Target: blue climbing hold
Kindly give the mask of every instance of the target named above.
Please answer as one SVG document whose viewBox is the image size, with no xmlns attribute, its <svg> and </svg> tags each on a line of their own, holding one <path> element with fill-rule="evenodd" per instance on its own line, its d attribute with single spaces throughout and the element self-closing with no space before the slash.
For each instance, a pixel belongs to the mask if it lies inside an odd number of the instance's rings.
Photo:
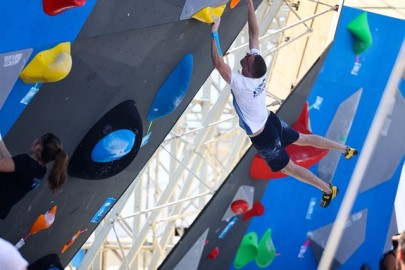
<svg viewBox="0 0 405 270">
<path fill-rule="evenodd" d="M 94 147 L 91 154 L 91 157 L 94 162 L 109 162 L 117 160 L 129 153 L 134 146 L 135 140 L 136 135 L 131 130 L 121 129 L 110 133 L 99 141 Z"/>
<path fill-rule="evenodd" d="M 193 65 L 193 56 L 190 52 L 189 54 L 185 55 L 158 90 L 153 102 L 149 110 L 147 118 L 149 122 L 167 115 L 174 111 L 180 104 L 184 97 L 188 87 L 191 80 L 192 71 Z"/>
</svg>

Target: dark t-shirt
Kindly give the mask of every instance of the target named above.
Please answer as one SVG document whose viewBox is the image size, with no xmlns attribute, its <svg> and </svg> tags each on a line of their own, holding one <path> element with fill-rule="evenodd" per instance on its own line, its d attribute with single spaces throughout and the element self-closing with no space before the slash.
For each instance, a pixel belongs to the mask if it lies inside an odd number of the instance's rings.
<svg viewBox="0 0 405 270">
<path fill-rule="evenodd" d="M 0 219 L 5 219 L 13 205 L 23 198 L 29 191 L 33 189 L 39 185 L 40 181 L 44 176 L 46 172 L 46 167 L 44 167 L 37 162 L 28 155 L 26 154 L 22 154 L 12 157 L 15 165 L 15 172 L 0 172 L 0 181 L 1 185 L 0 192 Z"/>
</svg>

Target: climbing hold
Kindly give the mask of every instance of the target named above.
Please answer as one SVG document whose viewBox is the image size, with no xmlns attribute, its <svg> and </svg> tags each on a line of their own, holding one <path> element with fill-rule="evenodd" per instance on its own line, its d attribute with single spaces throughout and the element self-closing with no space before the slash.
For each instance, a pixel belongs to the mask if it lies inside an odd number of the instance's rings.
<svg viewBox="0 0 405 270">
<path fill-rule="evenodd" d="M 71 47 L 70 42 L 65 42 L 58 45 L 51 49 L 42 51 L 35 56 L 31 61 L 23 70 L 20 75 L 20 78 L 26 83 L 34 83 L 51 82 L 55 82 L 61 80 L 66 77 L 69 73 L 71 69 L 72 65 L 72 58 L 70 53 Z"/>
<path fill-rule="evenodd" d="M 237 6 L 240 1 L 241 0 L 239 0 L 231 0 L 230 3 L 230 7 L 232 10 L 235 6 L 236 8 L 236 4 Z"/>
<path fill-rule="evenodd" d="M 94 147 L 91 156 L 92 160 L 96 162 L 110 162 L 121 158 L 130 152 L 135 142 L 136 135 L 130 130 L 125 129 L 121 129 L 110 133 L 99 141 Z"/>
<path fill-rule="evenodd" d="M 233 217 L 238 215 L 240 214 L 236 214 L 232 208 L 232 203 L 236 201 L 241 200 L 245 201 L 247 204 L 245 212 L 251 209 L 254 201 L 255 187 L 246 185 L 241 185 L 237 190 L 234 195 L 234 196 L 230 201 L 229 205 L 224 214 L 222 218 L 222 220 L 229 220 Z M 238 205 L 240 203 L 237 203 L 234 207 Z"/>
<path fill-rule="evenodd" d="M 316 164 L 320 160 L 328 153 L 328 149 L 323 149 L 317 148 L 310 146 L 302 146 L 291 144 L 286 147 L 286 151 L 289 155 L 292 161 L 298 165 L 302 167 L 309 168 Z M 280 171 L 273 172 L 259 153 L 253 159 L 250 168 L 250 175 L 253 179 L 258 180 L 266 180 L 278 178 L 286 177 L 286 175 Z M 292 127 L 299 132 L 305 134 L 312 134 L 309 125 L 309 120 L 308 103 L 306 103 L 303 108 L 301 113 L 297 121 Z"/>
<path fill-rule="evenodd" d="M 188 87 L 191 80 L 192 71 L 193 67 L 193 55 L 190 53 L 183 57 L 162 85 L 158 90 L 153 101 L 148 113 L 147 117 L 148 121 L 153 121 L 164 116 L 169 114 L 175 110 L 180 104 L 184 97 Z"/>
<path fill-rule="evenodd" d="M 49 228 L 53 223 L 54 222 L 57 208 L 56 204 L 55 206 L 44 214 L 42 214 L 37 218 L 32 226 L 30 231 L 28 235 L 23 238 L 21 238 L 17 244 L 14 246 L 18 249 L 19 249 L 23 246 L 24 246 L 27 240 L 30 236 L 35 234 L 41 231 Z"/>
<path fill-rule="evenodd" d="M 139 151 L 142 139 L 143 129 L 142 122 L 134 101 L 128 100 L 117 105 L 98 120 L 81 141 L 75 150 L 69 163 L 68 170 L 69 175 L 74 177 L 91 180 L 105 179 L 113 176 L 124 170 L 133 160 Z M 107 146 L 103 148 L 103 142 L 107 142 Z"/>
<path fill-rule="evenodd" d="M 257 255 L 258 251 L 258 242 L 257 244 L 258 238 L 256 232 L 250 232 L 244 236 L 240 245 L 237 251 L 237 253 L 235 257 L 234 265 L 236 269 L 239 269 L 243 267 L 250 262 L 254 260 Z"/>
<path fill-rule="evenodd" d="M 220 248 L 216 247 L 215 248 L 211 250 L 212 251 L 208 254 L 208 258 L 211 259 L 216 259 L 218 257 L 219 253 L 219 249 Z"/>
<path fill-rule="evenodd" d="M 260 201 L 255 201 L 257 202 L 254 202 L 252 209 L 251 209 L 245 213 L 245 215 L 243 217 L 243 221 L 247 220 L 254 216 L 262 216 L 264 212 L 265 209 L 263 205 Z"/>
<path fill-rule="evenodd" d="M 64 246 L 61 251 L 61 253 L 64 253 L 75 241 L 80 235 L 88 230 L 89 229 L 85 229 L 81 230 L 77 231 L 77 232 Z"/>
<path fill-rule="evenodd" d="M 214 23 L 213 17 L 221 17 L 225 9 L 226 5 L 226 4 L 223 5 L 218 7 L 212 8 L 214 7 L 207 7 L 202 9 L 193 15 L 192 18 L 193 18 L 200 21 L 205 23 L 210 24 Z"/>
<path fill-rule="evenodd" d="M 43 9 L 45 13 L 52 16 L 57 15 L 69 9 L 85 6 L 84 5 L 86 2 L 86 0 L 43 0 Z"/>
<path fill-rule="evenodd" d="M 235 200 L 235 201 L 231 203 L 231 208 L 234 213 L 238 215 L 241 214 L 245 213 L 248 209 L 248 202 L 244 200 Z"/>
<path fill-rule="evenodd" d="M 48 211 L 44 214 L 41 214 L 36 220 L 32 226 L 31 230 L 31 234 L 35 234 L 40 231 L 44 230 L 50 227 L 53 223 L 54 222 L 57 208 L 57 206 L 55 205 Z"/>
<path fill-rule="evenodd" d="M 371 46 L 372 42 L 372 37 L 368 22 L 367 16 L 367 12 L 364 12 L 361 14 L 352 21 L 351 21 L 347 27 L 349 31 L 353 34 L 355 40 L 354 43 L 354 51 L 356 55 L 358 55 L 366 50 Z"/>
<path fill-rule="evenodd" d="M 276 251 L 273 242 L 271 238 L 271 228 L 267 229 L 265 233 L 261 239 L 258 245 L 258 252 L 255 260 L 257 265 L 262 268 L 268 267 L 272 262 L 276 256 Z"/>
</svg>

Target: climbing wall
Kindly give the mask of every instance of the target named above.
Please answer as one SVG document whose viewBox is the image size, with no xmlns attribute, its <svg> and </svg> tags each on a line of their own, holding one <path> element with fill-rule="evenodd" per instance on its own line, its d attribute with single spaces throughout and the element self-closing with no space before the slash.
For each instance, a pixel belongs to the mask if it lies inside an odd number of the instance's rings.
<svg viewBox="0 0 405 270">
<path fill-rule="evenodd" d="M 15 154 L 29 151 L 32 140 L 46 132 L 53 132 L 61 139 L 70 157 L 68 181 L 57 194 L 52 194 L 45 181 L 24 196 L 16 197 L 10 208 L 4 209 L 5 214 L 0 220 L 0 236 L 18 246 L 23 256 L 31 263 L 41 258 L 50 258 L 57 254 L 64 266 L 69 262 L 111 208 L 139 173 L 205 81 L 213 69 L 210 58 L 211 26 L 207 23 L 211 13 L 202 12 L 200 21 L 189 17 L 181 17 L 187 5 L 188 13 L 198 2 L 181 0 L 161 1 L 140 0 L 136 1 L 117 0 L 59 1 L 56 7 L 54 1 L 27 1 L 0 3 L 0 55 L 5 65 L 1 65 L 0 130 L 11 153 Z M 247 18 L 245 2 L 231 10 L 227 7 L 217 11 L 217 5 L 226 5 L 227 1 L 210 3 L 214 12 L 222 14 L 221 27 L 227 30 L 220 33 L 222 49 L 226 50 L 246 23 Z M 7 192 L 7 187 L 2 187 L 2 191 Z M 255 1 L 256 6 L 261 2 Z"/>
<path fill-rule="evenodd" d="M 235 257 L 239 259 L 235 262 L 240 269 L 256 257 L 259 240 L 263 239 L 263 246 L 271 246 L 271 231 L 258 235 L 253 230 L 251 235 L 244 237 L 251 221 L 255 219 L 263 220 L 263 215 L 271 210 L 271 206 L 265 201 L 261 199 L 269 183 L 268 179 L 256 178 L 252 177 L 251 165 L 258 152 L 252 147 L 244 156 L 222 185 L 183 238 L 162 264 L 160 269 L 179 269 L 184 261 L 192 262 L 196 267 L 186 269 L 211 269 L 230 268 Z M 299 118 L 301 111 L 292 108 L 300 108 L 306 106 L 306 100 L 327 55 L 327 49 L 298 85 L 280 109 L 279 115 L 286 114 L 295 121 Z M 205 237 L 202 244 L 203 251 L 198 253 L 188 249 L 201 237 Z M 276 255 L 269 251 L 269 256 L 263 255 L 264 259 L 261 263 L 265 266 Z M 241 242 L 246 243 L 244 250 L 237 255 L 238 247 Z M 269 229 L 262 224 L 260 230 Z M 292 109 L 289 113 L 288 108 Z"/>
<path fill-rule="evenodd" d="M 320 208 L 321 192 L 313 187 L 300 182 L 293 178 L 271 172 L 257 155 L 257 151 L 252 147 L 240 161 L 213 198 L 159 268 L 162 269 L 316 269 L 321 257 L 358 158 L 346 161 L 342 156 L 331 151 L 327 153 L 317 153 L 312 150 L 291 150 L 290 155 L 295 162 L 307 167 L 325 180 L 339 186 L 340 193 L 328 208 Z M 289 123 L 348 145 L 352 145 L 361 151 L 375 112 L 395 63 L 400 48 L 405 37 L 403 21 L 349 8 L 343 8 L 335 39 L 329 51 L 323 55 L 295 89 L 280 109 L 278 115 Z M 378 269 L 378 261 L 383 252 L 388 240 L 396 228 L 394 202 L 405 154 L 405 141 L 399 138 L 405 131 L 403 116 L 405 107 L 403 82 L 402 78 L 389 115 L 386 120 L 373 156 L 363 180 L 360 192 L 345 227 L 341 243 L 334 257 L 331 269 L 359 269 L 363 263 L 368 263 L 374 269 Z M 308 161 L 312 158 L 316 159 L 314 163 Z"/>
</svg>

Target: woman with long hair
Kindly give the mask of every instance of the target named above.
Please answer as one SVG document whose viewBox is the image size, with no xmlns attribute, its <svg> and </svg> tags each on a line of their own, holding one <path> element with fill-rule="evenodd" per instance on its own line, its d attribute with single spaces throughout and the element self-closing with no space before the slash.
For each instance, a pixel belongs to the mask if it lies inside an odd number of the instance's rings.
<svg viewBox="0 0 405 270">
<path fill-rule="evenodd" d="M 47 133 L 33 141 L 31 148 L 30 154 L 21 154 L 12 156 L 5 145 L 0 134 L 0 182 L 3 186 L 0 190 L 0 218 L 4 219 L 7 215 L 13 205 L 15 204 L 31 190 L 37 187 L 42 179 L 45 175 L 47 170 L 46 165 L 54 160 L 53 165 L 48 176 L 48 186 L 55 194 L 67 180 L 67 172 L 68 156 L 63 147 L 58 137 L 51 133 Z"/>
</svg>

